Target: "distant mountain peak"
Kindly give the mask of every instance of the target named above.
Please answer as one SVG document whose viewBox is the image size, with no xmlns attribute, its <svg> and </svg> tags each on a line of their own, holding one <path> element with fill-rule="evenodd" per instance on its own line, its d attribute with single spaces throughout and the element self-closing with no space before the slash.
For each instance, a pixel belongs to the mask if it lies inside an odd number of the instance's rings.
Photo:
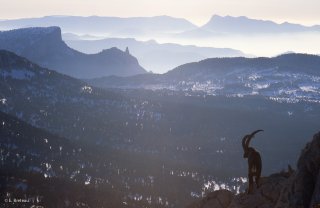
<svg viewBox="0 0 320 208">
<path fill-rule="evenodd" d="M 244 16 L 237 16 L 225 15 L 225 16 L 214 14 L 213 16 L 212 14 L 211 20 L 216 18 L 220 19 L 218 18 L 225 19 L 229 19 L 227 18 L 232 19 L 250 19 L 248 17 Z"/>
<path fill-rule="evenodd" d="M 104 49 L 100 52 L 107 52 L 111 51 L 118 52 L 123 52 L 121 50 L 116 47 L 112 47 L 108 49 Z"/>
<path fill-rule="evenodd" d="M 213 15 L 211 18 L 204 26 L 206 25 L 213 24 L 218 21 L 222 21 L 227 24 L 231 22 L 240 23 L 250 22 L 267 23 L 278 24 L 274 22 L 269 20 L 256 19 L 250 18 L 246 16 L 232 16 L 228 15 L 224 16 L 217 15 Z M 244 22 L 239 22 L 242 21 Z"/>
<path fill-rule="evenodd" d="M 103 49 L 102 51 L 97 54 L 101 54 L 99 55 L 103 54 L 105 55 L 109 54 L 125 56 L 127 55 L 131 56 L 130 54 L 124 53 L 125 52 L 116 47 L 112 47 L 108 49 Z"/>
<path fill-rule="evenodd" d="M 246 33 L 244 34 L 253 33 L 288 33 L 293 32 L 316 31 L 320 30 L 317 26 L 312 27 L 304 26 L 299 24 L 295 24 L 287 22 L 281 24 L 268 20 L 253 19 L 245 16 L 240 16 L 236 17 L 232 16 L 225 16 L 213 15 L 209 21 L 204 25 L 200 28 L 211 31 L 225 33 Z"/>
</svg>

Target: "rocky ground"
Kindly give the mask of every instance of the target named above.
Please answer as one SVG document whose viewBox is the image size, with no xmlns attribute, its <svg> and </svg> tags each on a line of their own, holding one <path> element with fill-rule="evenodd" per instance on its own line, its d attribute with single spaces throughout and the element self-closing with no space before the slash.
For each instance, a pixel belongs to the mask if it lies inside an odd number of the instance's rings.
<svg viewBox="0 0 320 208">
<path fill-rule="evenodd" d="M 239 193 L 241 194 L 236 195 L 227 190 L 221 190 L 210 193 L 205 197 L 189 205 L 187 208 L 320 208 L 320 132 L 314 135 L 313 140 L 309 143 L 306 146 L 302 151 L 297 166 L 297 170 L 292 170 L 289 166 L 287 171 L 283 171 L 266 177 L 261 178 L 261 184 L 260 188 L 255 190 L 253 194 Z"/>
</svg>

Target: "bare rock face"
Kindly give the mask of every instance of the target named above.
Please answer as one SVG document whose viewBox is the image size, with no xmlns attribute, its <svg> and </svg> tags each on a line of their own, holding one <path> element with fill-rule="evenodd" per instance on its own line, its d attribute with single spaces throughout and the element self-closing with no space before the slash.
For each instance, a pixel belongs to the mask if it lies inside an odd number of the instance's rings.
<svg viewBox="0 0 320 208">
<path fill-rule="evenodd" d="M 287 171 L 283 171 L 279 173 L 273 174 L 267 177 L 262 177 L 260 187 L 254 190 L 253 194 L 242 193 L 235 195 L 229 191 L 225 190 L 221 190 L 210 193 L 204 198 L 188 206 L 188 208 L 320 208 L 320 133 L 314 135 L 312 142 L 308 143 L 302 152 L 298 161 L 297 170 L 295 173 L 289 166 Z"/>
<path fill-rule="evenodd" d="M 302 151 L 300 158 L 299 157 L 297 168 L 298 168 L 296 176 L 294 182 L 292 186 L 292 193 L 290 197 L 291 207 L 298 208 L 307 208 L 320 207 L 320 147 L 320 132 L 314 136 L 312 141 L 306 145 L 306 146 Z"/>
</svg>

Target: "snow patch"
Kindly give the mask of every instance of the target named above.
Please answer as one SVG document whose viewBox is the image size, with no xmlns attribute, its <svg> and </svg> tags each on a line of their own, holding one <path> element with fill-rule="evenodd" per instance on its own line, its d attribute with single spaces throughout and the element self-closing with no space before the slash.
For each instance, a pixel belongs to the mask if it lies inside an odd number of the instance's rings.
<svg viewBox="0 0 320 208">
<path fill-rule="evenodd" d="M 317 92 L 318 89 L 316 87 L 312 86 L 300 86 L 300 89 L 305 92 Z"/>
<path fill-rule="evenodd" d="M 1 100 L 0 98 L 0 103 L 4 105 L 7 103 L 7 99 L 6 98 L 2 98 Z"/>
<path fill-rule="evenodd" d="M 257 74 L 252 74 L 247 78 L 252 81 L 256 81 L 256 80 L 261 78 L 263 76 L 261 76 Z"/>
<path fill-rule="evenodd" d="M 88 85 L 84 86 L 81 88 L 81 92 L 86 93 L 87 93 L 91 94 L 93 90 L 91 86 L 86 86 Z"/>
</svg>

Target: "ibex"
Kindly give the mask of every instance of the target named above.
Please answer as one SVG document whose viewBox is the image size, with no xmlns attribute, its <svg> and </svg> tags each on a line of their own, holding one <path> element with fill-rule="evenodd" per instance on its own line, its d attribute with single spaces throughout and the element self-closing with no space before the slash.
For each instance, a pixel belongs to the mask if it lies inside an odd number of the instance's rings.
<svg viewBox="0 0 320 208">
<path fill-rule="evenodd" d="M 253 148 L 254 147 L 249 147 L 249 144 L 251 140 L 255 135 L 257 133 L 264 130 L 257 130 L 246 136 L 242 139 L 242 144 L 244 152 L 243 158 L 248 158 L 248 175 L 249 181 L 248 194 L 252 193 L 253 189 L 253 177 L 255 177 L 255 181 L 258 188 L 259 188 L 259 181 L 261 174 L 262 167 L 262 163 L 260 153 Z"/>
</svg>

